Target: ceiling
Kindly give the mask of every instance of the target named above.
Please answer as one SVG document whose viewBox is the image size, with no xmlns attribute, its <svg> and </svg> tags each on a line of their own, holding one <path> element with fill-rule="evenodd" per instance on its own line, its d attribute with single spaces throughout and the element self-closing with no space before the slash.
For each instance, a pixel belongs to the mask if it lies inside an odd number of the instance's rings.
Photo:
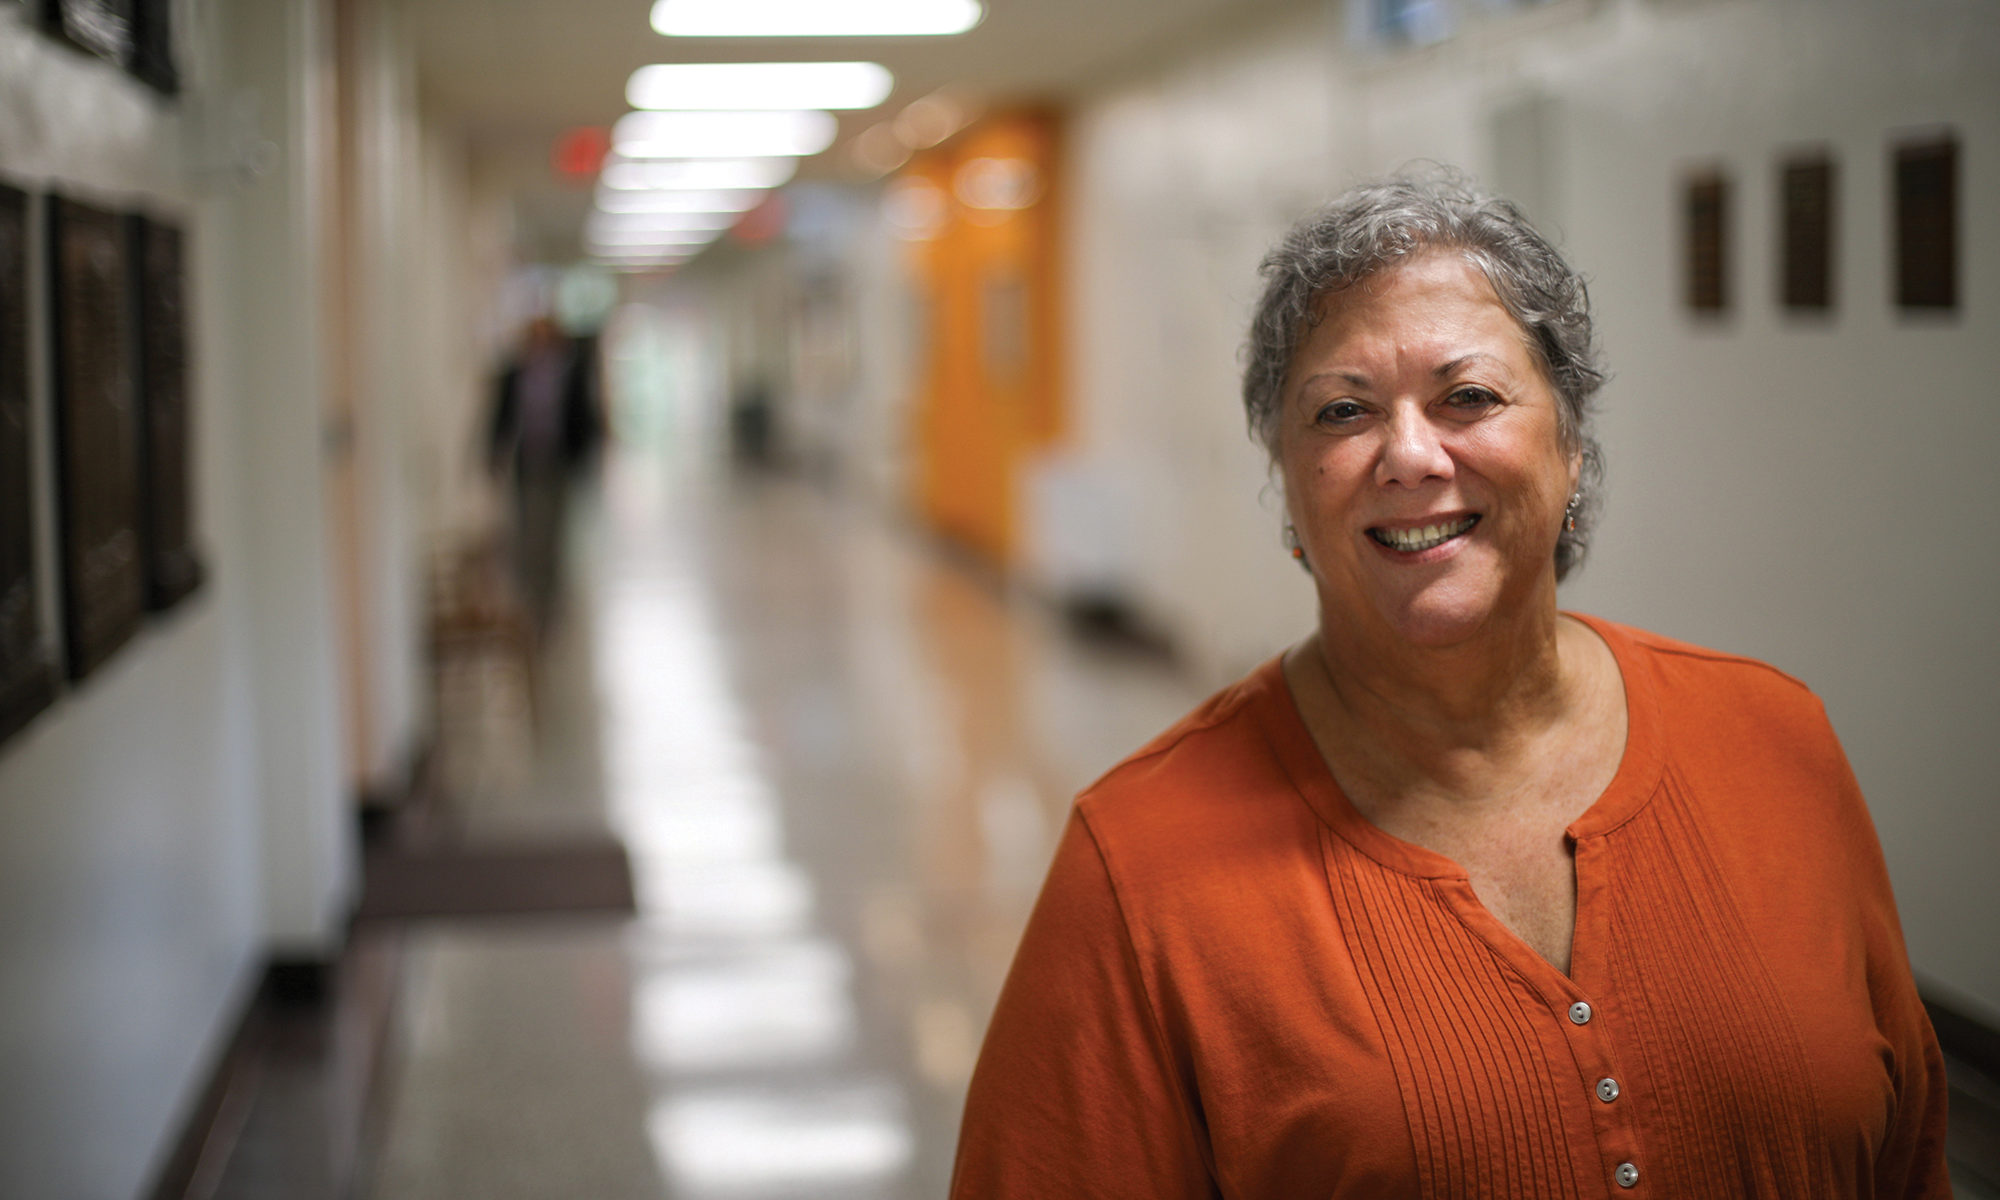
<svg viewBox="0 0 2000 1200">
<path fill-rule="evenodd" d="M 653 33 L 648 22 L 651 0 L 407 0 L 424 100 L 432 112 L 460 130 L 483 163 L 516 190 L 528 238 L 540 248 L 572 245 L 588 196 L 558 182 L 548 166 L 551 145 L 564 129 L 609 124 L 627 110 L 622 91 L 631 72 L 652 62 L 862 59 L 884 63 L 896 76 L 896 89 L 881 108 L 842 115 L 841 137 L 834 149 L 803 165 L 801 178 L 838 176 L 846 139 L 911 101 L 943 86 L 984 105 L 1063 104 L 1178 51 L 1311 0 L 987 0 L 987 16 L 974 30 L 954 37 L 804 39 L 667 38 Z"/>
</svg>

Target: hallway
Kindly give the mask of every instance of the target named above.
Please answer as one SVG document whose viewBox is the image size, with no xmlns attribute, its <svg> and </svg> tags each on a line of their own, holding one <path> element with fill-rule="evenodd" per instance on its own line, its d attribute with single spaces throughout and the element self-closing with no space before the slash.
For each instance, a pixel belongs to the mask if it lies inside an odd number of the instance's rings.
<svg viewBox="0 0 2000 1200">
<path fill-rule="evenodd" d="M 1866 805 L 1907 960 L 1953 1084 L 1949 1154 L 1963 1196 L 2000 1196 L 2000 773 L 1985 748 L 2000 719 L 2000 498 L 1987 362 L 2000 325 L 2000 234 L 1986 221 L 2000 177 L 2000 23 L 1983 0 L 1821 7 L 1798 0 L 895 0 L 834 6 L 746 0 L 0 0 L 0 1200 L 427 1200 L 431 1197 L 939 1196 L 948 1177 L 968 1073 L 1073 795 L 1180 715 L 1349 602 L 1285 527 L 1327 525 L 1270 452 L 1295 354 L 1252 328 L 1273 250 L 1363 179 L 1439 198 L 1464 184 L 1591 313 L 1564 318 L 1606 374 L 1558 370 L 1569 431 L 1602 449 L 1602 488 L 1580 472 L 1557 537 L 1592 540 L 1557 605 L 1775 668 L 1813 692 Z M 540 585 L 553 529 L 570 529 L 566 601 L 551 613 Z M 1488 499 L 1466 494 L 1420 517 L 1483 520 Z M 1316 266 L 1279 310 L 1315 315 Z"/>
<path fill-rule="evenodd" d="M 373 1197 L 940 1196 L 948 1177 L 959 1109 L 978 1040 L 1072 794 L 1199 699 L 1172 667 L 1130 651 L 1079 642 L 1045 606 L 1001 594 L 883 520 L 795 482 L 730 477 L 700 463 L 625 457 L 608 465 L 601 504 L 580 519 L 571 602 L 539 677 L 541 732 L 532 755 L 509 766 L 502 740 L 458 760 L 472 787 L 450 797 L 453 818 L 469 840 L 529 842 L 608 828 L 631 853 L 639 913 L 634 920 L 560 917 L 439 921 L 409 933 Z"/>
</svg>

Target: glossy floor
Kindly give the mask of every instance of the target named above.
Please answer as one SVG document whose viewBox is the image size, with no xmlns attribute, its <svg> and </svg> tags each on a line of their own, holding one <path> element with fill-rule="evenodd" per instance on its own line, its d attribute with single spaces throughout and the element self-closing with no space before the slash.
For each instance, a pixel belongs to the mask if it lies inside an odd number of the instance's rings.
<svg viewBox="0 0 2000 1200">
<path fill-rule="evenodd" d="M 450 735 L 447 768 L 459 779 L 455 815 L 468 838 L 553 839 L 609 828 L 628 843 L 640 909 L 633 920 L 546 918 L 429 924 L 410 931 L 384 1138 L 369 1191 L 379 1200 L 443 1197 L 938 1197 L 945 1191 L 960 1105 L 981 1032 L 1072 794 L 1200 699 L 1191 685 L 1158 660 L 1075 640 L 1038 604 L 1009 600 L 915 536 L 808 487 L 629 459 L 612 462 L 595 505 L 577 515 L 570 600 L 535 680 L 532 725 L 524 699 Z M 500 675 L 452 686 L 507 688 Z"/>
</svg>

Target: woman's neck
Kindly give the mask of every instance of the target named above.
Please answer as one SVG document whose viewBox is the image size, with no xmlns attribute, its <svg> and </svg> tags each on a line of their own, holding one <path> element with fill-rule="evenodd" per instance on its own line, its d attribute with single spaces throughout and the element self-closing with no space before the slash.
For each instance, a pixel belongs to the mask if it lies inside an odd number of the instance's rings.
<svg viewBox="0 0 2000 1200">
<path fill-rule="evenodd" d="M 1308 724 L 1341 781 L 1362 792 L 1476 794 L 1480 778 L 1507 769 L 1535 747 L 1540 736 L 1575 710 L 1582 684 L 1580 661 L 1588 651 L 1573 639 L 1595 636 L 1559 616 L 1552 601 L 1522 618 L 1491 627 L 1452 647 L 1420 647 L 1351 622 L 1322 619 L 1321 628 L 1286 656 L 1286 673 Z"/>
</svg>

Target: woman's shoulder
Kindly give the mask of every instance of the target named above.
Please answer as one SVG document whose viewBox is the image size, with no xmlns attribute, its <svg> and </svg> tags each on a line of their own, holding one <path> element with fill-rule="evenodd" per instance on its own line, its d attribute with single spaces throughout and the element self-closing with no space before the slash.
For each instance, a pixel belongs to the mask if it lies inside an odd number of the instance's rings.
<svg viewBox="0 0 2000 1200">
<path fill-rule="evenodd" d="M 1100 776 L 1079 795 L 1100 805 L 1115 804 L 1137 792 L 1151 792 L 1191 772 L 1233 771 L 1267 757 L 1258 709 L 1270 702 L 1273 679 L 1283 684 L 1275 658 L 1214 694 Z"/>
<path fill-rule="evenodd" d="M 1325 887 L 1320 826 L 1274 745 L 1291 697 L 1276 659 L 1211 697 L 1105 774 L 1077 797 L 1071 834 L 1093 853 L 1059 858 L 1050 876 L 1053 889 L 1066 871 L 1100 872 L 1142 961 L 1199 962 L 1203 946 L 1233 944 L 1253 930 L 1268 932 L 1316 911 Z"/>
<path fill-rule="evenodd" d="M 1077 797 L 1076 810 L 1100 842 L 1116 842 L 1135 850 L 1147 845 L 1154 852 L 1191 842 L 1212 846 L 1266 833 L 1254 814 L 1270 812 L 1286 823 L 1306 811 L 1272 745 L 1270 729 L 1276 705 L 1289 702 L 1278 661 L 1273 659 L 1212 696 L 1100 777 Z"/>
<path fill-rule="evenodd" d="M 1709 648 L 1649 631 L 1585 617 L 1611 645 L 1626 676 L 1628 702 L 1642 711 L 1633 713 L 1634 728 L 1649 723 L 1663 755 L 1688 782 L 1707 782 L 1733 792 L 1754 784 L 1766 795 L 1825 796 L 1824 783 L 1844 792 L 1851 788 L 1851 771 L 1821 698 L 1799 678 L 1754 657 Z"/>
<path fill-rule="evenodd" d="M 1577 614 L 1611 645 L 1622 671 L 1639 670 L 1644 677 L 1639 683 L 1652 685 L 1667 716 L 1690 711 L 1712 718 L 1731 714 L 1823 724 L 1825 720 L 1820 700 L 1804 681 L 1769 663 L 1747 655 L 1710 648 L 1633 626 Z"/>
</svg>

